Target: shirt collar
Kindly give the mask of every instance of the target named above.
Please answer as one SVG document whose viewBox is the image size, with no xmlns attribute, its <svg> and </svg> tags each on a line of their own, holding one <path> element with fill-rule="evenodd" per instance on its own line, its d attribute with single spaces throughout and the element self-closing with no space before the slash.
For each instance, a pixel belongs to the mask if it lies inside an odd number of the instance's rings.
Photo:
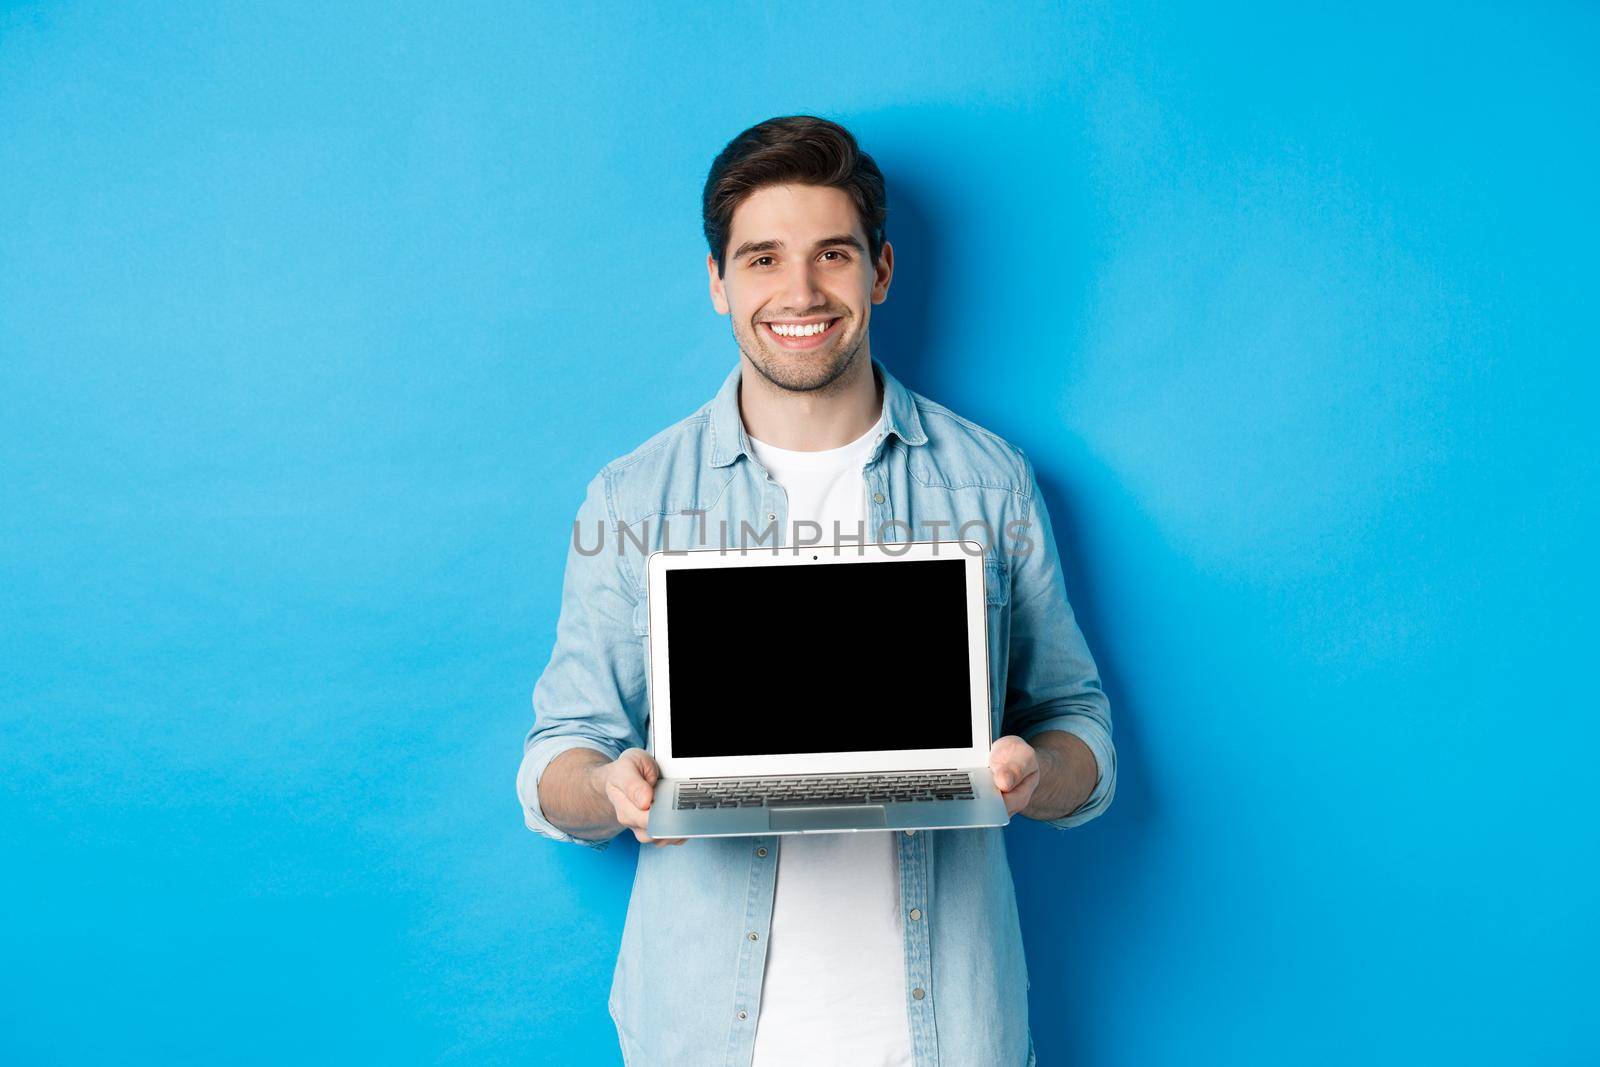
<svg viewBox="0 0 1600 1067">
<path fill-rule="evenodd" d="M 751 448 L 739 411 L 738 401 L 743 359 L 728 375 L 711 403 L 710 412 L 711 451 L 710 463 L 716 467 L 728 466 L 740 456 L 750 454 Z M 884 433 L 898 435 L 907 445 L 923 445 L 927 440 L 912 394 L 874 356 L 872 364 L 876 379 L 883 385 Z"/>
</svg>

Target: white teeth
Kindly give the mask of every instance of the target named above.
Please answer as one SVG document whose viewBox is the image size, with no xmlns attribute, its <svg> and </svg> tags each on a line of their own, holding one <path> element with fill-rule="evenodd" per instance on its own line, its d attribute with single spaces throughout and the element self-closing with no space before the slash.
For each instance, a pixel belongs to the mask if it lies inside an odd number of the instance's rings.
<svg viewBox="0 0 1600 1067">
<path fill-rule="evenodd" d="M 769 323 L 769 327 L 776 333 L 782 336 L 800 338 L 812 336 L 825 331 L 832 322 L 824 322 L 816 324 L 797 326 Z"/>
</svg>

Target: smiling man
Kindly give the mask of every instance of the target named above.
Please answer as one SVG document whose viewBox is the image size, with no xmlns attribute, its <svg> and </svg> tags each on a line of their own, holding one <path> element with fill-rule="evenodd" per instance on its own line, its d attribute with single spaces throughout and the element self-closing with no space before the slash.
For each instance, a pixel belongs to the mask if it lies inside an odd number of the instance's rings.
<svg viewBox="0 0 1600 1067">
<path fill-rule="evenodd" d="M 711 165 L 702 204 L 711 303 L 730 318 L 741 360 L 708 403 L 605 466 L 589 483 L 568 555 L 554 652 L 532 695 L 537 720 L 527 736 L 516 785 L 529 829 L 600 850 L 625 828 L 642 843 L 609 1004 L 627 1063 L 762 1066 L 797 1064 L 1019 1066 L 1034 1063 L 1027 1002 L 1028 981 L 1011 875 L 1001 828 L 652 840 L 645 831 L 657 767 L 648 752 L 644 555 L 655 548 L 971 538 L 983 530 L 995 736 L 989 761 L 1010 811 L 1065 829 L 1095 818 L 1112 801 L 1116 770 L 1108 703 L 1067 599 L 1050 523 L 1029 458 L 1010 443 L 901 385 L 870 353 L 871 308 L 886 301 L 893 272 L 883 175 L 844 127 L 812 116 L 772 118 L 736 136 Z M 756 647 L 774 689 L 792 672 L 832 672 L 843 704 L 859 671 L 916 671 L 915 663 L 873 661 L 873 629 L 916 624 L 887 604 L 838 604 L 839 628 L 826 635 L 785 633 L 780 605 L 727 604 L 730 657 Z M 578 534 L 600 530 L 598 551 Z M 761 715 L 760 693 L 750 693 L 751 715 Z"/>
</svg>

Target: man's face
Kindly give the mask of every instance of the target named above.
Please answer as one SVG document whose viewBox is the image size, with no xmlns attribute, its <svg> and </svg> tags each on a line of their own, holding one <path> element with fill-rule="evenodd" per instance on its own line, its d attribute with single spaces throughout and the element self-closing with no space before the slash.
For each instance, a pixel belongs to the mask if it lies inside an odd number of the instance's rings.
<svg viewBox="0 0 1600 1067">
<path fill-rule="evenodd" d="M 732 217 L 725 276 L 718 278 L 714 256 L 707 258 L 713 304 L 719 313 L 729 314 L 738 346 L 763 376 L 783 390 L 810 391 L 823 389 L 871 353 L 867 341 L 871 305 L 885 300 L 892 271 L 892 249 L 886 241 L 876 265 L 868 261 L 866 238 L 853 200 L 841 189 L 809 185 L 780 185 L 761 188 L 741 202 Z"/>
</svg>

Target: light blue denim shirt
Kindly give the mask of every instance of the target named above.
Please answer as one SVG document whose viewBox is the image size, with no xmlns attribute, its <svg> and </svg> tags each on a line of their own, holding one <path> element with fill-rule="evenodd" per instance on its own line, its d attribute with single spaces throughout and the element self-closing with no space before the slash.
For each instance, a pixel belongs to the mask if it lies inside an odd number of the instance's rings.
<svg viewBox="0 0 1600 1067">
<path fill-rule="evenodd" d="M 792 543 L 785 492 L 753 455 L 739 410 L 737 365 L 710 402 L 607 465 L 589 482 L 568 552 L 553 655 L 531 694 L 536 720 L 526 739 L 516 787 L 528 828 L 553 839 L 603 850 L 610 842 L 578 839 L 550 824 L 539 804 L 537 782 L 552 758 L 573 747 L 591 748 L 614 760 L 628 747 L 649 748 L 644 556 L 655 549 Z M 1083 739 L 1099 763 L 1097 786 L 1082 808 L 1049 824 L 1065 829 L 1097 817 L 1113 799 L 1116 773 L 1108 701 L 1068 600 L 1050 522 L 1030 461 L 1019 448 L 905 387 L 874 359 L 887 415 L 864 470 L 869 509 L 867 529 L 839 531 L 870 542 L 969 538 L 984 543 L 994 737 L 1063 730 Z M 609 999 L 625 1063 L 637 1067 L 746 1067 L 751 1063 L 775 889 L 777 836 L 692 839 L 679 846 L 641 846 Z M 1028 1017 L 1028 978 L 1009 862 L 1002 828 L 897 832 L 907 1011 L 917 1067 L 1021 1067 L 1035 1063 Z M 852 659 L 867 669 L 910 670 L 914 664 L 872 664 L 870 641 Z M 885 605 L 873 625 L 896 625 L 893 605 Z M 750 625 L 729 604 L 728 626 Z M 803 526 L 797 539 L 817 539 Z"/>
</svg>

